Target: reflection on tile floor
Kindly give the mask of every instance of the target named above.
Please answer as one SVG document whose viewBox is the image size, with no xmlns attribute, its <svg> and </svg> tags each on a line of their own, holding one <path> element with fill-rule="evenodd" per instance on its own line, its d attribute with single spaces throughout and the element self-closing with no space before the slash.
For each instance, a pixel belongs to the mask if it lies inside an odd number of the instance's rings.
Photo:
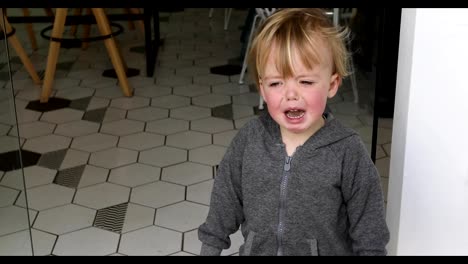
<svg viewBox="0 0 468 264">
<path fill-rule="evenodd" d="M 36 159 L 24 169 L 30 213 L 34 255 L 198 255 L 201 246 L 197 236 L 197 227 L 205 220 L 209 207 L 209 199 L 216 168 L 228 145 L 239 129 L 258 112 L 258 95 L 250 84 L 238 85 L 239 66 L 228 64 L 240 56 L 240 28 L 246 17 L 246 10 L 234 10 L 227 31 L 223 30 L 223 12 L 215 12 L 212 19 L 208 19 L 208 9 L 186 9 L 182 12 L 162 12 L 160 24 L 164 45 L 160 49 L 154 77 L 145 77 L 145 60 L 142 51 L 143 39 L 138 31 L 127 31 L 117 37 L 128 66 L 140 70 L 140 75 L 128 79 L 136 94 L 130 98 L 124 97 L 116 79 L 101 76 L 103 70 L 111 68 L 103 43 L 91 43 L 87 50 L 61 48 L 53 95 L 47 107 L 37 103 L 40 87 L 33 84 L 19 60 L 12 58 L 13 81 L 19 123 L 18 128 L 8 114 L 0 115 L 0 155 L 16 155 L 18 133 L 27 160 Z M 0 255 L 22 255 L 29 240 L 28 224 L 24 209 L 26 205 L 20 169 L 2 166 L 0 171 Z M 329 107 L 340 120 L 360 133 L 369 150 L 371 145 L 372 117 L 365 105 L 354 105 L 350 86 L 345 82 L 338 95 L 330 102 Z M 377 164 L 385 191 L 388 181 L 392 120 L 382 120 L 377 149 Z M 40 49 L 32 53 L 31 58 L 38 72 L 44 69 L 48 47 L 48 41 L 38 39 Z M 236 255 L 242 238 L 239 232 L 232 235 L 231 249 L 223 251 L 222 255 Z M 24 43 L 29 43 L 24 30 L 17 31 Z M 44 24 L 35 24 L 36 31 Z"/>
</svg>

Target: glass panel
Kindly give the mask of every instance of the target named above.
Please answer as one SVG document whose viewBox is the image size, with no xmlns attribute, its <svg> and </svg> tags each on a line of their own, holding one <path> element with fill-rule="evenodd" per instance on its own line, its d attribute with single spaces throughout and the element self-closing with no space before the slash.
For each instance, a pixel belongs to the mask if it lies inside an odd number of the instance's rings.
<svg viewBox="0 0 468 264">
<path fill-rule="evenodd" d="M 0 255 L 33 255 L 31 231 L 30 226 L 30 222 L 26 200 L 23 167 L 22 154 L 20 150 L 20 143 L 25 141 L 19 137 L 17 126 L 18 122 L 15 106 L 13 87 L 9 57 L 9 51 L 15 53 L 12 48 L 13 44 L 9 38 L 9 44 L 5 35 L 11 32 L 3 15 L 4 9 L 0 9 L 0 108 Z"/>
</svg>

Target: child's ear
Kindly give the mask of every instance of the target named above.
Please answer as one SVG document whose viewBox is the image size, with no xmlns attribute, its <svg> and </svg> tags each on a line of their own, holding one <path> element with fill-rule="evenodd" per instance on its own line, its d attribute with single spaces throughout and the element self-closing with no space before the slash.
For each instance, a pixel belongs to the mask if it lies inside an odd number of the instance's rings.
<svg viewBox="0 0 468 264">
<path fill-rule="evenodd" d="M 263 101 L 266 103 L 267 103 L 265 99 L 264 90 L 264 88 L 263 83 L 261 79 L 259 79 L 259 92 L 262 97 L 263 97 Z"/>
<path fill-rule="evenodd" d="M 328 98 L 331 98 L 335 96 L 337 92 L 338 88 L 340 85 L 342 80 L 340 76 L 336 73 L 332 75 L 330 81 L 330 86 L 328 92 Z"/>
</svg>

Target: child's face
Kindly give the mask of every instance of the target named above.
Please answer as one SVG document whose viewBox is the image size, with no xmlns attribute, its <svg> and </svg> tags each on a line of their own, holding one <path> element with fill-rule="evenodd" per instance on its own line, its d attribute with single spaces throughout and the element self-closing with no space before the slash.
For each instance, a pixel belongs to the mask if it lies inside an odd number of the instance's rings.
<svg viewBox="0 0 468 264">
<path fill-rule="evenodd" d="M 341 80 L 338 75 L 332 73 L 332 61 L 330 52 L 322 43 L 319 47 L 318 54 L 322 54 L 324 63 L 318 64 L 311 69 L 306 68 L 296 52 L 293 52 L 294 71 L 293 76 L 287 78 L 281 75 L 276 68 L 275 45 L 273 47 L 272 51 L 269 56 L 264 73 L 260 80 L 260 92 L 267 104 L 268 110 L 273 119 L 278 123 L 283 133 L 288 132 L 301 135 L 310 136 L 323 125 L 322 115 L 325 109 L 327 98 L 333 97 L 336 93 Z"/>
</svg>

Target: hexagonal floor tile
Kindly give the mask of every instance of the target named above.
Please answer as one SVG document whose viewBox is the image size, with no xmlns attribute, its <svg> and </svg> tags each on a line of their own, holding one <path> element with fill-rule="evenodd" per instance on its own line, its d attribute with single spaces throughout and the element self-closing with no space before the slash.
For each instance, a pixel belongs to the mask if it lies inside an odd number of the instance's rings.
<svg viewBox="0 0 468 264">
<path fill-rule="evenodd" d="M 29 189 L 27 194 L 28 198 L 29 208 L 39 211 L 71 203 L 75 190 L 70 188 L 54 184 L 45 185 Z"/>
<path fill-rule="evenodd" d="M 108 181 L 118 184 L 130 187 L 134 187 L 140 185 L 156 181 L 158 181 L 160 177 L 160 173 L 161 169 L 156 167 L 151 166 L 137 163 L 138 164 L 133 164 L 121 167 L 116 169 L 112 169 Z"/>
<path fill-rule="evenodd" d="M 158 167 L 163 167 L 183 162 L 187 160 L 187 151 L 165 146 L 160 147 L 149 150 L 141 151 L 138 162 L 145 163 L 150 165 L 154 165 Z"/>
<path fill-rule="evenodd" d="M 215 85 L 225 83 L 229 83 L 229 79 L 228 76 L 225 76 L 213 74 L 209 74 L 205 75 L 199 75 L 194 77 L 194 83 L 197 84 L 210 86 L 211 85 Z"/>
<path fill-rule="evenodd" d="M 102 183 L 106 181 L 109 173 L 108 169 L 101 168 L 90 165 L 86 165 L 82 173 L 78 188 L 81 188 L 96 184 Z"/>
<path fill-rule="evenodd" d="M 3 217 L 0 217 L 0 236 L 7 234 L 16 232 L 27 229 L 29 225 L 28 222 L 28 213 L 26 209 L 15 206 L 10 206 L 6 207 L 0 208 L 0 215 Z"/>
<path fill-rule="evenodd" d="M 0 237 L 0 256 L 32 256 L 32 252 L 30 236 L 29 230 L 25 230 L 18 232 L 7 235 Z"/>
<path fill-rule="evenodd" d="M 24 188 L 23 183 L 23 174 L 25 180 L 26 188 L 31 188 L 37 186 L 48 184 L 52 183 L 58 171 L 34 165 L 36 166 L 25 167 L 22 171 L 21 169 L 7 172 L 3 178 L 1 182 L 2 185 L 10 187 L 18 190 L 22 190 Z"/>
<path fill-rule="evenodd" d="M 132 120 L 125 119 L 123 120 L 113 121 L 108 123 L 102 124 L 100 132 L 118 136 L 122 136 L 131 134 L 139 132 L 142 132 L 144 129 L 144 122 Z"/>
<path fill-rule="evenodd" d="M 228 147 L 232 141 L 233 138 L 237 135 L 238 131 L 239 130 L 230 130 L 223 132 L 214 134 L 213 137 L 213 144 Z"/>
<path fill-rule="evenodd" d="M 150 122 L 147 123 L 146 129 L 145 131 L 166 135 L 173 134 L 178 132 L 185 131 L 189 129 L 189 122 L 184 120 L 181 120 L 169 118 L 168 119 L 164 119 Z"/>
<path fill-rule="evenodd" d="M 202 146 L 209 145 L 211 144 L 211 136 L 210 134 L 202 133 L 194 131 L 186 131 L 167 136 L 167 138 L 166 145 L 181 148 L 187 149 L 191 149 Z"/>
<path fill-rule="evenodd" d="M 190 97 L 201 96 L 199 95 L 209 94 L 210 92 L 210 87 L 205 85 L 198 85 L 190 84 L 192 85 L 180 86 L 174 88 L 174 94 L 179 95 Z"/>
<path fill-rule="evenodd" d="M 38 153 L 42 154 L 59 150 L 68 148 L 72 139 L 67 137 L 52 134 L 44 136 L 38 137 L 27 140 L 25 144 L 23 145 L 23 149 L 32 151 Z"/>
<path fill-rule="evenodd" d="M 218 146 L 214 145 L 209 145 L 211 146 L 207 146 L 195 149 L 189 151 L 189 161 L 191 161 L 209 165 L 214 166 L 219 164 L 223 157 L 227 148 L 225 147 Z"/>
<path fill-rule="evenodd" d="M 79 230 L 74 232 L 59 236 L 58 240 L 52 253 L 55 255 L 97 255 L 99 256 L 108 255 L 117 251 L 119 240 L 119 234 L 112 232 L 93 227 L 90 227 L 85 229 Z"/>
<path fill-rule="evenodd" d="M 210 71 L 212 74 L 216 74 L 226 76 L 236 75 L 240 73 L 242 69 L 243 68 L 239 65 L 234 65 L 226 64 L 228 65 L 223 65 L 212 67 L 211 66 Z"/>
<path fill-rule="evenodd" d="M 33 226 L 38 229 L 58 235 L 81 229 L 83 228 L 92 226 L 96 212 L 95 210 L 72 204 L 67 205 L 58 207 L 42 211 L 40 213 L 35 221 Z"/>
<path fill-rule="evenodd" d="M 120 242 L 119 253 L 122 253 L 126 255 L 168 255 L 177 252 L 181 250 L 182 234 L 178 232 L 159 227 L 153 226 L 123 234 Z"/>
<path fill-rule="evenodd" d="M 194 106 L 187 106 L 189 107 L 185 107 L 174 109 L 171 111 L 170 116 L 177 119 L 189 120 L 193 120 L 200 119 L 205 117 L 209 117 L 211 116 L 211 112 L 209 108 L 206 108 Z"/>
<path fill-rule="evenodd" d="M 222 84 L 213 86 L 213 93 L 217 94 L 230 95 L 237 95 L 250 92 L 249 91 L 249 89 L 248 85 L 240 85 L 236 83 L 224 83 L 226 84 Z"/>
<path fill-rule="evenodd" d="M 20 191 L 0 186 L 0 207 L 4 207 L 13 205 Z"/>
<path fill-rule="evenodd" d="M 140 186 L 133 189 L 130 200 L 131 202 L 154 208 L 157 208 L 182 201 L 184 200 L 185 191 L 185 187 L 178 185 L 159 181 L 159 182 L 152 183 Z"/>
<path fill-rule="evenodd" d="M 75 121 L 63 124 L 59 124 L 56 129 L 54 133 L 57 134 L 70 137 L 76 137 L 91 134 L 98 132 L 99 128 L 100 125 L 98 123 L 86 121 L 87 120 L 77 120 L 79 121 Z"/>
<path fill-rule="evenodd" d="M 133 163 L 137 161 L 138 152 L 136 151 L 120 148 L 113 148 L 97 152 L 91 154 L 89 164 L 98 166 L 110 169 L 114 168 Z"/>
<path fill-rule="evenodd" d="M 125 233 L 153 225 L 155 214 L 155 209 L 131 203 L 129 203 L 127 209 L 124 222 L 122 229 L 122 233 Z"/>
<path fill-rule="evenodd" d="M 54 246 L 55 242 L 57 238 L 56 236 L 39 230 L 33 229 L 31 229 L 32 241 L 33 241 L 34 255 L 37 256 L 43 256 L 50 255 Z M 28 234 L 28 239 L 30 239 L 29 236 Z"/>
<path fill-rule="evenodd" d="M 156 225 L 179 231 L 183 232 L 198 228 L 201 224 L 205 221 L 208 214 L 209 207 L 185 201 L 180 203 L 175 204 L 165 207 L 157 209 L 156 215 L 155 224 Z"/>
<path fill-rule="evenodd" d="M 109 106 L 113 107 L 126 110 L 136 109 L 137 108 L 141 108 L 145 106 L 148 106 L 150 102 L 149 98 L 137 97 L 139 96 L 135 96 L 131 97 L 124 97 L 115 99 L 114 98 Z"/>
<path fill-rule="evenodd" d="M 51 134 L 56 126 L 55 124 L 48 123 L 39 121 L 35 121 L 37 122 L 27 123 L 19 125 L 19 136 L 23 138 L 29 139 L 30 138 Z M 16 126 L 10 131 L 9 135 L 17 136 L 16 135 L 17 131 Z"/>
<path fill-rule="evenodd" d="M 191 129 L 193 130 L 205 132 L 210 133 L 216 133 L 233 129 L 234 125 L 232 120 L 230 121 L 224 119 L 212 117 L 208 117 L 208 118 L 201 119 L 193 121 L 192 121 L 191 125 Z"/>
<path fill-rule="evenodd" d="M 117 145 L 118 137 L 116 136 L 99 133 L 74 138 L 72 143 L 71 148 L 77 149 L 89 152 L 93 152 L 113 147 Z"/>
<path fill-rule="evenodd" d="M 151 106 L 165 108 L 171 109 L 190 105 L 190 98 L 184 96 L 172 95 L 165 95 L 167 96 L 162 96 L 153 98 L 151 104 Z"/>
<path fill-rule="evenodd" d="M 154 107 L 145 107 L 143 108 L 131 110 L 128 113 L 127 118 L 130 119 L 142 121 L 149 121 L 167 118 L 169 114 L 167 109 L 163 109 Z"/>
<path fill-rule="evenodd" d="M 77 110 L 69 108 L 65 108 L 44 113 L 41 118 L 41 121 L 45 121 L 51 123 L 60 124 L 72 121 L 81 120 L 82 116 L 83 118 L 84 111 Z"/>
<path fill-rule="evenodd" d="M 217 94 L 208 94 L 206 95 L 198 96 L 193 98 L 192 101 L 193 105 L 195 105 L 213 108 L 221 105 L 230 104 L 231 100 L 230 96 L 221 95 Z"/>
<path fill-rule="evenodd" d="M 183 185 L 189 185 L 204 181 L 213 178 L 213 172 L 212 167 L 195 163 L 189 162 L 186 162 L 172 166 L 163 169 L 161 179 L 165 181 L 171 182 Z"/>
<path fill-rule="evenodd" d="M 253 106 L 257 106 L 259 103 L 259 94 L 257 93 L 244 93 L 246 94 L 237 95 L 233 96 L 233 103 L 236 104 Z"/>
<path fill-rule="evenodd" d="M 172 87 L 176 86 L 187 85 L 192 83 L 192 78 L 180 76 L 170 77 L 165 77 L 165 76 L 156 79 L 156 84 L 166 86 Z"/>
<path fill-rule="evenodd" d="M 212 180 L 214 179 L 198 183 L 187 187 L 187 196 L 186 200 L 208 205 L 210 204 L 211 193 L 212 191 L 214 180 Z"/>
<path fill-rule="evenodd" d="M 78 190 L 74 199 L 74 203 L 88 207 L 96 209 L 100 209 L 111 206 L 123 203 L 128 202 L 130 193 L 130 188 L 110 183 L 103 183 L 83 188 Z"/>
<path fill-rule="evenodd" d="M 151 84 L 153 85 L 146 85 L 142 87 L 135 88 L 135 95 L 139 95 L 138 96 L 150 98 L 159 96 L 168 95 L 172 93 L 172 88 L 166 86 Z"/>
<path fill-rule="evenodd" d="M 136 150 L 143 150 L 153 148 L 159 146 L 164 145 L 164 141 L 165 137 L 160 135 L 158 135 L 151 133 L 141 132 L 143 133 L 139 133 L 126 136 L 122 137 L 121 138 L 118 145 L 119 147 L 131 149 Z"/>
</svg>

